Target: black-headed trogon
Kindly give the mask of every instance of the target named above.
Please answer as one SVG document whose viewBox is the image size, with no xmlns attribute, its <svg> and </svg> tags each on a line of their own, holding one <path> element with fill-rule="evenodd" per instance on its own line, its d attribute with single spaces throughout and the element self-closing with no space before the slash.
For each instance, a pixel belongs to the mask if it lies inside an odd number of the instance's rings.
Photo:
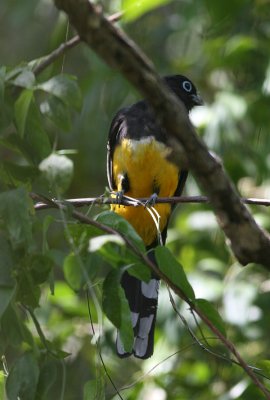
<svg viewBox="0 0 270 400">
<path fill-rule="evenodd" d="M 142 100 L 128 107 L 121 109 L 114 118 L 110 128 L 107 149 L 107 173 L 110 190 L 135 198 L 146 198 L 153 199 L 157 196 L 162 197 L 181 196 L 188 174 L 186 169 L 180 169 L 181 162 L 173 163 L 173 148 L 169 145 L 167 131 L 160 126 L 151 107 L 146 101 Z M 126 357 L 132 354 L 136 357 L 145 359 L 153 355 L 154 337 L 154 331 L 157 308 L 159 281 L 157 277 L 153 275 L 149 283 L 145 283 L 130 275 L 125 271 L 122 276 L 121 283 L 130 307 L 132 324 L 134 331 L 134 341 L 132 353 L 126 353 L 118 333 L 116 345 L 117 353 L 120 357 Z M 142 238 L 151 257 L 150 249 L 155 247 L 158 243 L 158 235 L 156 226 L 149 212 L 142 206 L 137 207 L 117 205 L 112 205 L 111 209 L 128 220 Z M 188 113 L 196 105 L 201 105 L 202 101 L 193 83 L 183 75 L 165 76 L 164 81 L 169 87 L 183 102 Z M 170 204 L 155 204 L 155 208 L 160 216 L 159 224 L 163 245 L 166 240 L 168 221 L 173 208 Z"/>
</svg>

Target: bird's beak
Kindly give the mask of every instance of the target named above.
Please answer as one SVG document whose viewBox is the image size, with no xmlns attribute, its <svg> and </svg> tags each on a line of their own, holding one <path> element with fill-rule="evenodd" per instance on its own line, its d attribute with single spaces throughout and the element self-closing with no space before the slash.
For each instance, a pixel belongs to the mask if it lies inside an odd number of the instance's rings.
<svg viewBox="0 0 270 400">
<path fill-rule="evenodd" d="M 194 105 L 198 105 L 199 106 L 204 104 L 204 102 L 202 98 L 199 94 L 194 95 L 196 94 L 192 95 L 192 100 L 194 104 Z"/>
</svg>

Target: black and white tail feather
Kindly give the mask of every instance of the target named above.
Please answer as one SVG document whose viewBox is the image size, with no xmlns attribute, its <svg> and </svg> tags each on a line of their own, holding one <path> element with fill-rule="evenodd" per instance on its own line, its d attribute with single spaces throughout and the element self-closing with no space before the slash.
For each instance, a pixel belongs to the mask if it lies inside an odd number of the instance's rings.
<svg viewBox="0 0 270 400">
<path fill-rule="evenodd" d="M 122 358 L 130 356 L 132 354 L 136 357 L 143 359 L 147 359 L 153 354 L 154 344 L 154 334 L 158 301 L 158 295 L 160 280 L 153 277 L 148 283 L 141 281 L 125 272 L 124 273 L 121 282 L 123 288 L 130 307 L 132 324 L 134 332 L 134 340 L 132 352 L 126 352 L 123 345 L 118 331 L 117 334 L 116 347 L 118 356 Z"/>
</svg>

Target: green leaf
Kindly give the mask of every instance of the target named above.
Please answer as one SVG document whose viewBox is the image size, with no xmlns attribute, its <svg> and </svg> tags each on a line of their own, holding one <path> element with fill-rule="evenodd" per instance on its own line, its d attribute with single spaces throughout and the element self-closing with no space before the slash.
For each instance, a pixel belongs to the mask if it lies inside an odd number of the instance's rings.
<svg viewBox="0 0 270 400">
<path fill-rule="evenodd" d="M 38 85 L 38 89 L 40 89 L 57 97 L 63 101 L 66 105 L 74 107 L 75 109 L 79 111 L 81 107 L 82 102 L 82 98 L 80 89 L 77 83 L 75 78 L 69 75 L 61 74 L 62 75 L 55 76 L 42 84 Z"/>
<path fill-rule="evenodd" d="M 260 360 L 256 363 L 256 367 L 260 368 L 263 373 L 268 376 L 270 376 L 270 360 Z"/>
<path fill-rule="evenodd" d="M 5 81 L 8 82 L 8 81 L 13 79 L 21 73 L 26 70 L 25 63 L 22 67 L 22 65 L 16 66 L 15 67 L 8 70 L 5 75 Z M 29 70 L 29 68 L 26 69 Z"/>
<path fill-rule="evenodd" d="M 96 237 L 91 238 L 89 241 L 89 250 L 90 252 L 94 252 L 99 250 L 105 245 L 108 243 L 115 243 L 122 246 L 126 244 L 125 243 L 123 239 L 119 236 L 115 234 L 106 234 L 108 235 L 103 235 Z"/>
<path fill-rule="evenodd" d="M 65 258 L 64 263 L 64 272 L 65 278 L 70 286 L 75 290 L 79 290 L 81 286 L 82 282 L 82 281 L 81 261 L 79 256 L 73 253 L 71 253 Z"/>
<path fill-rule="evenodd" d="M 6 342 L 11 346 L 16 348 L 21 346 L 23 342 L 27 342 L 29 346 L 33 346 L 33 339 L 32 334 L 28 331 L 16 309 L 14 304 L 10 303 L 8 307 L 3 315 L 1 323 L 1 333 Z"/>
<path fill-rule="evenodd" d="M 119 331 L 124 347 L 126 351 L 131 351 L 134 339 L 130 312 L 128 302 L 125 296 L 124 291 L 120 285 L 120 273 L 116 270 L 112 270 L 107 276 L 103 284 L 103 309 L 106 315 L 114 325 Z"/>
<path fill-rule="evenodd" d="M 31 230 L 32 226 L 30 216 L 30 207 L 31 203 L 27 192 L 23 188 L 20 188 L 5 192 L 0 194 L 0 216 L 5 225 L 5 227 L 9 234 L 9 239 L 12 244 L 13 248 L 23 245 L 29 244 L 32 236 Z"/>
<path fill-rule="evenodd" d="M 26 268 L 25 266 L 21 266 L 23 267 L 17 272 L 19 272 L 17 280 L 18 280 L 18 285 L 16 293 L 16 300 L 20 302 L 33 308 L 34 309 L 39 306 L 39 302 L 40 294 L 41 294 L 39 286 L 36 285 L 31 274 Z"/>
<path fill-rule="evenodd" d="M 40 174 L 39 169 L 33 166 L 23 165 L 19 165 L 9 162 L 3 162 L 0 166 L 0 175 L 2 180 L 8 184 L 12 184 L 14 186 L 21 186 L 22 183 L 27 184 L 29 184 Z"/>
<path fill-rule="evenodd" d="M 31 255 L 29 262 L 30 266 L 30 272 L 32 277 L 35 284 L 40 284 L 44 282 L 48 279 L 50 272 L 53 267 L 53 262 L 51 258 L 46 255 L 40 254 L 39 253 Z"/>
<path fill-rule="evenodd" d="M 64 131 L 69 131 L 71 128 L 71 119 L 69 109 L 67 105 L 60 99 L 54 96 L 41 103 L 40 108 L 42 114 L 46 116 L 54 123 L 56 127 L 61 129 Z"/>
<path fill-rule="evenodd" d="M 3 399 L 5 398 L 5 376 L 3 371 L 1 369 L 0 372 L 0 398 Z"/>
<path fill-rule="evenodd" d="M 197 307 L 210 321 L 225 337 L 226 335 L 226 330 L 224 322 L 221 317 L 217 310 L 216 310 L 210 302 L 204 299 L 196 299 L 195 302 Z"/>
<path fill-rule="evenodd" d="M 86 382 L 84 386 L 83 396 L 83 400 L 97 400 L 97 399 L 101 400 L 105 400 L 105 384 L 104 379 L 100 378 Z"/>
<path fill-rule="evenodd" d="M 48 398 L 48 393 L 52 385 L 53 385 L 57 378 L 57 361 L 53 359 L 50 358 L 45 360 L 42 365 L 40 369 L 40 373 L 37 387 L 38 399 L 42 400 L 43 398 L 44 400 Z"/>
<path fill-rule="evenodd" d="M 15 292 L 15 287 L 11 288 L 4 287 L 0 287 L 0 319 L 1 319 L 8 306 L 12 299 Z"/>
<path fill-rule="evenodd" d="M 155 257 L 159 268 L 170 280 L 173 283 L 182 290 L 185 295 L 191 300 L 195 300 L 195 297 L 193 289 L 187 279 L 186 275 L 182 266 L 175 258 L 169 250 L 169 249 L 163 246 L 158 246 L 155 250 Z"/>
<path fill-rule="evenodd" d="M 0 76 L 0 134 L 4 134 L 5 133 L 5 129 L 9 127 L 13 122 L 14 116 L 14 99 L 11 95 L 6 89 L 5 87 L 4 76 L 1 77 L 1 73 Z"/>
<path fill-rule="evenodd" d="M 70 184 L 73 176 L 73 162 L 67 157 L 63 155 L 59 155 L 55 153 L 53 153 L 39 163 L 39 168 L 50 185 L 53 189 L 57 191 L 57 193 L 62 193 L 66 191 Z"/>
<path fill-rule="evenodd" d="M 132 265 L 127 268 L 127 272 L 131 275 L 145 282 L 149 282 L 151 278 L 151 272 L 149 268 L 145 265 L 139 262 Z"/>
<path fill-rule="evenodd" d="M 51 152 L 51 147 L 49 139 L 47 134 L 43 126 L 41 119 L 40 113 L 38 108 L 34 101 L 32 101 L 28 112 L 28 116 L 26 120 L 25 128 L 24 133 L 24 137 L 22 138 L 18 136 L 16 138 L 17 146 L 30 161 L 36 165 L 40 163 L 40 161 L 47 157 Z"/>
<path fill-rule="evenodd" d="M 236 399 L 237 400 L 265 400 L 266 398 L 266 397 L 261 391 L 261 390 L 252 383 L 253 384 L 249 384 L 248 386 L 241 395 L 241 396 Z"/>
<path fill-rule="evenodd" d="M 118 271 L 112 270 L 107 276 L 103 284 L 103 300 L 102 298 L 103 309 L 106 315 L 113 324 L 119 329 L 121 325 L 121 302 L 119 292 L 119 287 L 120 275 Z"/>
<path fill-rule="evenodd" d="M 92 253 L 97 252 L 102 256 L 102 258 L 112 265 L 114 267 L 125 264 L 125 257 L 126 249 L 124 246 L 124 242 L 121 237 L 111 234 L 113 235 L 107 234 L 109 235 L 104 235 L 92 238 L 89 242 L 89 246 L 88 250 Z"/>
<path fill-rule="evenodd" d="M 104 224 L 108 226 L 121 233 L 133 242 L 134 244 L 140 251 L 145 252 L 145 246 L 142 239 L 141 238 L 135 230 L 131 224 L 129 224 L 127 220 L 115 213 L 111 211 L 105 211 L 97 216 L 96 221 Z"/>
<path fill-rule="evenodd" d="M 10 244 L 4 236 L 0 232 L 0 255 L 1 253 L 0 262 L 0 287 L 2 287 L 11 288 L 15 286 L 15 281 L 13 277 L 14 270 L 14 266 L 15 262 L 11 246 Z"/>
<path fill-rule="evenodd" d="M 16 123 L 18 130 L 20 136 L 23 137 L 24 135 L 26 121 L 30 106 L 33 96 L 33 90 L 29 89 L 25 89 L 27 90 L 23 90 L 19 97 L 16 101 L 14 106 L 15 118 Z"/>
<path fill-rule="evenodd" d="M 12 82 L 14 85 L 19 86 L 25 88 L 33 88 L 35 83 L 35 76 L 33 72 L 27 68 L 24 68 L 15 78 Z"/>
<path fill-rule="evenodd" d="M 140 17 L 144 14 L 154 9 L 166 4 L 170 2 L 172 0 L 135 0 L 137 1 L 131 0 L 124 0 L 123 3 L 124 19 L 127 21 L 131 21 L 139 18 Z"/>
<path fill-rule="evenodd" d="M 17 400 L 19 396 L 19 398 L 27 400 L 35 400 L 36 391 L 39 375 L 39 371 L 38 364 L 33 354 L 29 352 L 21 356 L 16 362 L 11 369 L 9 374 L 7 378 L 6 387 L 7 396 L 9 400 Z"/>
<path fill-rule="evenodd" d="M 94 226 L 77 223 L 77 224 L 72 223 L 68 225 L 68 234 L 71 235 L 75 246 L 78 248 L 88 248 L 89 246 L 89 240 L 94 237 L 96 237 L 99 235 L 103 235 L 104 233 L 102 230 Z"/>
</svg>

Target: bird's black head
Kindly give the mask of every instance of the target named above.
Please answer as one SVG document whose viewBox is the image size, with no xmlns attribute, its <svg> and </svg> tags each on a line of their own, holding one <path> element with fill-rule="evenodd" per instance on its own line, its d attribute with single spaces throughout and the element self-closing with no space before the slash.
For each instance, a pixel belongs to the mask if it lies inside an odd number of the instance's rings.
<svg viewBox="0 0 270 400">
<path fill-rule="evenodd" d="M 173 91 L 183 102 L 185 105 L 188 112 L 195 106 L 198 105 L 202 105 L 203 101 L 199 94 L 198 95 L 197 90 L 194 84 L 186 77 L 182 75 L 175 75 L 173 76 L 168 76 L 164 78 L 164 79 L 167 84 Z"/>
</svg>

